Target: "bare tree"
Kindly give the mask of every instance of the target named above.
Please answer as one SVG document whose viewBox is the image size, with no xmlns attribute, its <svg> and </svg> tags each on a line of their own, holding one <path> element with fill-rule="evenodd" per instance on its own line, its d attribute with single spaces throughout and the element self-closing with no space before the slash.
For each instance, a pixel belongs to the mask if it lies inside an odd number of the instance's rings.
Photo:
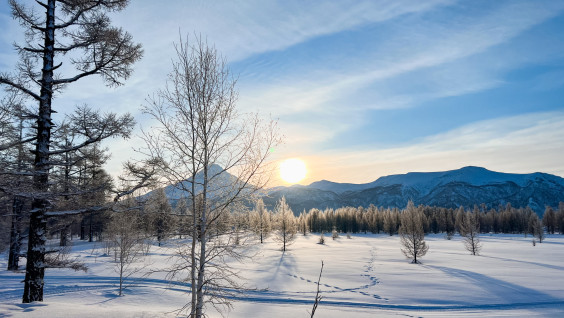
<svg viewBox="0 0 564 318">
<path fill-rule="evenodd" d="M 231 76 L 225 62 L 216 51 L 198 38 L 193 46 L 182 40 L 176 47 L 177 59 L 173 63 L 173 70 L 169 75 L 166 88 L 159 91 L 149 99 L 144 111 L 153 117 L 159 124 L 152 133 L 145 133 L 146 147 L 144 151 L 148 156 L 162 161 L 162 177 L 171 189 L 171 197 L 183 195 L 189 200 L 192 219 L 191 230 L 192 242 L 188 258 L 189 268 L 189 278 L 192 288 L 192 299 L 190 305 L 190 317 L 203 317 L 206 304 L 229 306 L 229 300 L 221 296 L 228 291 L 224 289 L 235 282 L 225 274 L 230 272 L 222 260 L 224 256 L 236 251 L 230 238 L 209 240 L 211 232 L 218 231 L 218 226 L 236 203 L 251 200 L 251 196 L 266 184 L 265 163 L 270 148 L 278 142 L 274 122 L 264 123 L 256 116 L 239 116 L 236 110 L 237 94 L 235 90 L 235 81 Z"/>
<path fill-rule="evenodd" d="M 324 265 L 324 263 L 325 262 L 321 261 L 321 267 L 319 276 L 317 284 L 317 290 L 315 300 L 313 305 L 312 310 L 310 314 L 310 318 L 313 318 L 315 314 L 315 312 L 319 304 L 323 297 L 320 294 L 320 282 Z"/>
<path fill-rule="evenodd" d="M 22 242 L 25 237 L 23 230 L 23 220 L 26 213 L 29 209 L 29 199 L 17 193 L 18 191 L 29 192 L 31 180 L 28 174 L 30 163 L 30 154 L 31 146 L 25 144 L 25 140 L 29 138 L 29 133 L 31 124 L 28 115 L 28 111 L 24 105 L 25 101 L 21 93 L 12 91 L 7 94 L 0 102 L 0 174 L 2 177 L 0 183 L 0 190 L 8 196 L 11 200 L 11 218 L 9 251 L 8 270 L 18 270 Z"/>
<path fill-rule="evenodd" d="M 276 235 L 275 239 L 283 244 L 282 251 L 285 252 L 287 248 L 287 246 L 291 245 L 296 238 L 297 228 L 295 217 L 291 209 L 287 203 L 285 197 L 283 197 L 278 201 L 275 212 L 276 231 Z"/>
<path fill-rule="evenodd" d="M 477 213 L 469 212 L 465 212 L 465 214 L 459 228 L 461 236 L 463 236 L 463 240 L 465 248 L 473 255 L 479 255 L 482 246 L 479 237 L 480 225 Z"/>
<path fill-rule="evenodd" d="M 153 235 L 156 235 L 159 247 L 162 243 L 162 242 L 167 239 L 172 231 L 173 225 L 172 209 L 170 204 L 163 189 L 159 188 L 152 192 L 144 209 L 148 218 L 150 229 Z"/>
<path fill-rule="evenodd" d="M 306 215 L 308 214 L 304 210 L 300 215 L 298 219 L 298 223 L 299 231 L 303 234 L 301 235 L 306 236 L 308 231 L 309 231 L 309 228 Z"/>
<path fill-rule="evenodd" d="M 144 266 L 135 266 L 135 262 L 139 260 L 143 254 L 142 247 L 144 237 L 141 229 L 139 211 L 136 207 L 140 205 L 132 198 L 121 201 L 118 207 L 119 211 L 110 215 L 111 219 L 108 227 L 109 240 L 114 250 L 116 263 L 116 271 L 118 272 L 120 281 L 119 286 L 119 296 L 122 296 L 126 281 L 130 276 L 142 270 Z"/>
<path fill-rule="evenodd" d="M 542 224 L 546 227 L 546 231 L 551 234 L 554 234 L 556 231 L 557 221 L 556 214 L 553 208 L 549 206 L 547 206 L 543 215 L 542 222 Z"/>
<path fill-rule="evenodd" d="M 399 232 L 403 248 L 401 250 L 406 257 L 413 259 L 412 263 L 419 263 L 418 258 L 424 256 L 428 250 L 428 246 L 424 240 L 424 214 L 416 208 L 411 200 L 410 200 L 405 210 L 401 214 L 401 224 Z"/>
<path fill-rule="evenodd" d="M 56 0 L 36 1 L 35 5 L 44 10 L 44 14 L 38 14 L 36 9 L 30 8 L 15 0 L 9 0 L 12 14 L 25 29 L 26 39 L 25 44 L 16 46 L 20 55 L 20 61 L 17 74 L 0 73 L 0 84 L 6 85 L 9 89 L 18 90 L 27 95 L 38 103 L 38 110 L 33 114 L 36 121 L 36 135 L 31 141 L 35 142 L 33 180 L 34 195 L 31 208 L 26 271 L 23 302 L 43 301 L 43 293 L 45 264 L 46 214 L 52 207 L 48 196 L 50 185 L 49 179 L 51 166 L 50 156 L 56 154 L 51 150 L 52 116 L 53 111 L 52 102 L 55 94 L 68 85 L 82 78 L 93 75 L 100 75 L 111 86 L 120 85 L 122 79 L 128 78 L 132 71 L 132 64 L 142 56 L 141 46 L 132 42 L 131 36 L 120 29 L 111 26 L 110 19 L 105 12 L 122 10 L 128 5 L 128 0 L 101 0 L 95 1 L 73 0 Z M 56 64 L 56 57 L 63 57 L 68 54 L 67 60 L 77 72 L 67 76 L 56 73 L 63 63 Z M 77 52 L 78 55 L 71 56 L 70 52 Z M 95 140 L 87 140 L 86 143 L 91 143 Z"/>
<path fill-rule="evenodd" d="M 338 238 L 339 238 L 339 233 L 336 228 L 335 225 L 332 230 L 332 239 L 335 240 Z"/>
</svg>

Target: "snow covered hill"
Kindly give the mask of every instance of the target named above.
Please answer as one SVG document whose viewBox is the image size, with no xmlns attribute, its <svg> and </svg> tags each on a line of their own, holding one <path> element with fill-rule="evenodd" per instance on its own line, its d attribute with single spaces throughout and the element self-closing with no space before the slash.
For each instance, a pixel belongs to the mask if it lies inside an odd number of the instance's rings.
<svg viewBox="0 0 564 318">
<path fill-rule="evenodd" d="M 295 213 L 314 208 L 336 208 L 344 206 L 362 206 L 366 207 L 372 204 L 378 206 L 404 208 L 409 200 L 413 200 L 416 205 L 421 204 L 451 208 L 455 208 L 460 206 L 471 207 L 475 204 L 485 203 L 489 207 L 495 207 L 509 203 L 515 207 L 524 207 L 529 206 L 541 215 L 546 205 L 557 206 L 560 201 L 564 201 L 564 178 L 544 173 L 520 174 L 501 173 L 492 171 L 479 167 L 470 166 L 456 170 L 437 172 L 413 172 L 382 177 L 370 183 L 362 184 L 338 183 L 322 180 L 306 186 L 278 187 L 272 190 L 264 200 L 268 208 L 273 208 L 277 200 L 282 196 L 286 196 L 288 202 Z"/>
</svg>

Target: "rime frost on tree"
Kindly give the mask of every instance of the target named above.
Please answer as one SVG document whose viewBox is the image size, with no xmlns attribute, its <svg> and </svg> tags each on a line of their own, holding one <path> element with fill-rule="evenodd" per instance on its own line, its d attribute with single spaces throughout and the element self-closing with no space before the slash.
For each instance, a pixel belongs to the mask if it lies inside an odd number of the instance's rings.
<svg viewBox="0 0 564 318">
<path fill-rule="evenodd" d="M 160 176 L 177 192 L 182 192 L 188 201 L 189 221 L 186 225 L 192 242 L 179 250 L 179 254 L 190 264 L 175 264 L 171 270 L 171 276 L 176 276 L 185 269 L 189 272 L 186 279 L 191 285 L 191 301 L 186 307 L 191 317 L 204 317 L 206 306 L 224 306 L 229 308 L 231 291 L 240 288 L 235 279 L 237 273 L 224 262 L 227 256 L 241 259 L 236 243 L 237 231 L 233 232 L 226 222 L 241 203 L 251 199 L 266 183 L 264 164 L 271 148 L 279 142 L 276 130 L 276 123 L 272 121 L 265 123 L 256 115 L 244 116 L 238 114 L 236 106 L 237 96 L 234 79 L 230 73 L 226 63 L 213 47 L 199 37 L 192 43 L 182 39 L 175 47 L 177 56 L 173 63 L 165 88 L 156 92 L 154 98 L 150 98 L 142 110 L 158 122 L 151 132 L 144 132 L 146 146 L 143 151 L 152 159 L 160 161 Z"/>
<path fill-rule="evenodd" d="M 43 300 L 43 293 L 45 265 L 45 232 L 47 225 L 46 214 L 52 207 L 52 202 L 47 195 L 50 191 L 50 171 L 52 167 L 51 156 L 58 153 L 51 149 L 52 143 L 51 136 L 54 125 L 52 117 L 53 110 L 52 105 L 53 96 L 65 86 L 87 76 L 100 75 L 110 85 L 120 85 L 122 80 L 128 78 L 132 71 L 132 64 L 142 56 L 141 46 L 132 42 L 131 36 L 118 28 L 112 27 L 106 12 L 122 10 L 128 4 L 127 0 L 86 2 L 77 0 L 65 1 L 50 0 L 35 2 L 40 10 L 29 8 L 16 0 L 10 0 L 13 15 L 26 29 L 26 37 L 25 44 L 16 46 L 20 55 L 19 74 L 0 73 L 0 83 L 25 94 L 37 102 L 38 108 L 34 115 L 36 122 L 33 180 L 34 195 L 30 215 L 26 273 L 23 299 L 24 303 Z M 74 67 L 75 74 L 56 74 L 62 64 L 57 58 L 63 59 L 68 52 L 78 52 L 79 58 L 67 58 L 64 62 Z"/>
<path fill-rule="evenodd" d="M 297 228 L 296 220 L 292 210 L 287 203 L 285 197 L 281 197 L 278 203 L 275 210 L 276 234 L 275 239 L 282 244 L 281 251 L 286 251 L 287 247 L 293 243 L 296 238 Z"/>
<path fill-rule="evenodd" d="M 479 237 L 480 227 L 479 214 L 472 212 L 463 212 L 465 213 L 460 225 L 460 234 L 463 238 L 463 242 L 466 249 L 468 251 L 473 255 L 479 255 L 482 247 Z"/>
<path fill-rule="evenodd" d="M 401 212 L 401 224 L 399 232 L 402 248 L 401 250 L 406 257 L 412 259 L 414 263 L 420 263 L 418 259 L 426 254 L 429 248 L 424 239 L 424 214 L 415 207 L 412 201 L 409 201 L 406 209 Z"/>
<path fill-rule="evenodd" d="M 259 237 L 261 245 L 263 243 L 264 239 L 266 239 L 272 230 L 272 226 L 271 219 L 272 217 L 270 212 L 266 208 L 262 199 L 258 199 L 255 206 L 254 210 L 250 214 L 250 219 L 249 221 L 251 230 Z"/>
</svg>

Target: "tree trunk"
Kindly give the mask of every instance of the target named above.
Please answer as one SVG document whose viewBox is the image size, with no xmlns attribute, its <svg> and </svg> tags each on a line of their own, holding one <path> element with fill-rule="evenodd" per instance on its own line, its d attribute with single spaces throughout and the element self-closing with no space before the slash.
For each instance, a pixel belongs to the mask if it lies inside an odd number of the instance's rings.
<svg viewBox="0 0 564 318">
<path fill-rule="evenodd" d="M 80 240 L 85 240 L 85 228 L 84 219 L 81 220 L 80 229 Z"/>
<path fill-rule="evenodd" d="M 90 212 L 89 217 L 89 242 L 93 242 L 93 214 L 94 213 Z"/>
<path fill-rule="evenodd" d="M 45 265 L 44 260 L 45 256 L 46 226 L 45 213 L 49 206 L 49 201 L 43 197 L 49 189 L 48 181 L 49 177 L 49 153 L 52 122 L 51 115 L 52 111 L 51 106 L 53 91 L 53 79 L 55 28 L 55 0 L 48 0 L 46 14 L 46 24 L 44 34 L 44 47 L 40 97 L 39 109 L 37 123 L 37 142 L 35 152 L 33 184 L 34 182 L 34 189 L 40 196 L 33 199 L 30 217 L 28 249 L 23 303 L 43 300 L 43 293 Z"/>
<path fill-rule="evenodd" d="M 207 221 L 206 217 L 207 203 L 208 173 L 208 167 L 209 159 L 206 151 L 204 155 L 204 171 L 203 176 L 204 178 L 202 194 L 202 208 L 200 220 L 200 226 L 201 228 L 199 238 L 200 236 L 200 256 L 199 260 L 198 281 L 196 316 L 198 318 L 203 317 L 204 294 L 203 293 L 204 276 L 205 272 L 205 264 L 207 256 L 206 253 L 206 237 L 205 237 Z"/>
<path fill-rule="evenodd" d="M 24 203 L 22 198 L 16 195 L 13 200 L 12 219 L 10 235 L 10 244 L 8 265 L 7 269 L 15 271 L 19 269 L 19 261 L 21 242 L 21 235 L 20 230 L 23 206 Z"/>
<path fill-rule="evenodd" d="M 60 240 L 59 245 L 62 247 L 67 246 L 68 226 L 65 226 L 61 229 L 60 234 Z"/>
</svg>

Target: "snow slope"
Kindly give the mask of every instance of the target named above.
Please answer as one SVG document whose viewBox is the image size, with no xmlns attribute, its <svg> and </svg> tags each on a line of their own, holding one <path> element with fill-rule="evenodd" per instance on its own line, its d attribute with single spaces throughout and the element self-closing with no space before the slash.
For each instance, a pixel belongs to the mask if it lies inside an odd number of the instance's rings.
<svg viewBox="0 0 564 318">
<path fill-rule="evenodd" d="M 271 241 L 249 247 L 250 251 L 260 253 L 250 261 L 232 264 L 247 278 L 246 284 L 251 290 L 246 294 L 239 294 L 234 297 L 234 307 L 227 317 L 307 317 L 314 298 L 321 260 L 325 262 L 321 285 L 322 301 L 317 312 L 316 317 L 504 317 L 556 317 L 564 315 L 564 235 L 549 236 L 546 241 L 533 247 L 529 239 L 519 235 L 504 235 L 482 236 L 483 246 L 482 256 L 472 256 L 465 251 L 459 237 L 449 241 L 439 235 L 426 237 L 430 248 L 421 265 L 411 264 L 402 256 L 398 236 L 376 235 L 353 235 L 352 240 L 342 236 L 336 240 L 327 239 L 325 245 L 317 245 L 318 235 L 300 236 L 285 254 L 281 252 L 278 244 Z M 20 304 L 23 273 L 0 272 L 0 317 L 176 317 L 175 310 L 181 308 L 189 299 L 187 284 L 167 282 L 162 272 L 138 278 L 122 297 L 116 297 L 117 277 L 111 257 L 105 256 L 101 244 L 78 242 L 73 249 L 75 254 L 88 262 L 90 269 L 87 274 L 60 269 L 47 271 L 45 299 L 44 303 Z M 171 242 L 163 248 L 154 246 L 145 262 L 153 268 L 164 268 L 170 263 L 175 244 Z M 221 317 L 219 313 L 209 310 L 210 317 Z M 4 254 L 0 266 L 5 269 L 6 259 Z"/>
</svg>

